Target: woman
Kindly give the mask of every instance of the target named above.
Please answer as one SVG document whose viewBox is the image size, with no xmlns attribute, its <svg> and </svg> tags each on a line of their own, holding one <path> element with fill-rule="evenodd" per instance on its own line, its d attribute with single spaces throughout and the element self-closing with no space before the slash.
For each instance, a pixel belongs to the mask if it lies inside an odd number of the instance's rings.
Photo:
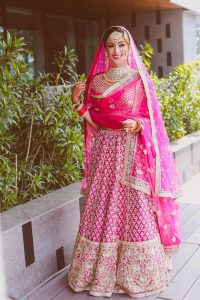
<svg viewBox="0 0 200 300">
<path fill-rule="evenodd" d="M 175 200 L 179 188 L 174 161 L 156 97 L 153 84 L 142 62 L 130 33 L 124 28 L 120 26 L 112 26 L 104 34 L 92 66 L 86 83 L 81 83 L 76 86 L 72 94 L 72 100 L 80 116 L 84 117 L 85 151 L 86 160 L 83 180 L 81 189 L 84 196 L 81 218 L 68 279 L 69 286 L 76 292 L 88 290 L 90 295 L 111 297 L 112 293 L 124 293 L 137 298 L 153 294 L 164 290 L 169 281 L 168 277 L 169 261 L 180 245 L 180 236 L 178 210 L 178 206 Z M 79 103 L 81 95 L 86 89 L 86 95 L 83 104 Z"/>
</svg>

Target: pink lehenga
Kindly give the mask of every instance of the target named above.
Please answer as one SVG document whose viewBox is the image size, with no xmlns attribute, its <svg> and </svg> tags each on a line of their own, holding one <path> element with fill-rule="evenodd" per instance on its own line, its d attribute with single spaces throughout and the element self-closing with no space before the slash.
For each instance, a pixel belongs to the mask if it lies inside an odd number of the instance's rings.
<svg viewBox="0 0 200 300">
<path fill-rule="evenodd" d="M 168 270 L 169 259 L 177 250 L 180 244 L 179 206 L 175 200 L 179 188 L 173 156 L 170 149 L 152 82 L 140 59 L 132 38 L 129 33 L 131 44 L 131 62 L 129 66 L 130 70 L 122 80 L 109 86 L 103 78 L 103 74 L 106 70 L 105 63 L 105 53 L 103 43 L 101 43 L 88 77 L 88 90 L 85 102 L 88 108 L 92 119 L 101 127 L 97 130 L 91 127 L 88 123 L 84 122 L 86 160 L 82 187 L 82 191 L 84 196 L 79 229 L 77 235 L 72 261 L 68 277 L 68 284 L 76 293 L 87 289 L 91 295 L 111 297 L 112 293 L 125 293 L 132 297 L 138 298 L 156 293 L 165 289 L 169 281 Z M 122 129 L 121 122 L 129 118 L 138 119 L 143 126 L 139 133 L 128 133 Z"/>
</svg>

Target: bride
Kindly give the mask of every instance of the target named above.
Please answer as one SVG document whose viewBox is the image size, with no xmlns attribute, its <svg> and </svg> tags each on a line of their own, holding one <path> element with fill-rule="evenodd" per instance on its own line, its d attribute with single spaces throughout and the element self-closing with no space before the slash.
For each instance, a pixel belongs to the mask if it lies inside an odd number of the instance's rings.
<svg viewBox="0 0 200 300">
<path fill-rule="evenodd" d="M 111 297 L 112 293 L 125 293 L 134 298 L 144 297 L 164 290 L 169 282 L 168 270 L 171 257 L 177 252 L 180 242 L 179 208 L 176 199 L 179 191 L 179 187 L 174 159 L 163 122 L 152 81 L 140 58 L 138 51 L 130 34 L 123 26 L 112 26 L 105 31 L 88 76 L 87 83 L 81 83 L 77 84 L 72 94 L 72 100 L 78 114 L 84 119 L 85 153 L 85 167 L 81 190 L 84 198 L 81 217 L 68 278 L 68 284 L 76 293 L 87 289 L 90 295 Z M 84 103 L 80 103 L 80 96 L 85 91 Z"/>
</svg>

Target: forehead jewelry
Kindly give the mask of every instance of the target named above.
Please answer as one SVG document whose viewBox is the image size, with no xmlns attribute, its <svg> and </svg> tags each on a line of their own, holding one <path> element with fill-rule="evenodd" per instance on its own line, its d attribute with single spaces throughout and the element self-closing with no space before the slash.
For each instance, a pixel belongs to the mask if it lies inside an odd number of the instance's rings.
<svg viewBox="0 0 200 300">
<path fill-rule="evenodd" d="M 112 41 L 113 39 L 113 42 L 117 42 L 121 40 L 122 38 L 123 40 L 123 36 L 122 33 L 117 31 L 113 31 L 110 35 L 111 36 L 109 36 Z"/>
<path fill-rule="evenodd" d="M 122 40 L 125 40 L 128 44 L 129 42 L 128 37 L 126 33 L 125 32 L 123 36 L 122 32 L 114 31 L 109 35 L 111 36 L 109 36 L 112 41 L 114 42 L 118 42 Z"/>
</svg>

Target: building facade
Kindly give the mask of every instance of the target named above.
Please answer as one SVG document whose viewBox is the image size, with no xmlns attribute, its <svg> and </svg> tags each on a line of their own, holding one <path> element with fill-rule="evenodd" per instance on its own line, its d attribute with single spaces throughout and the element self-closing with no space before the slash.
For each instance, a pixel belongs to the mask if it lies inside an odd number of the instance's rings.
<svg viewBox="0 0 200 300">
<path fill-rule="evenodd" d="M 30 71 L 36 74 L 40 71 L 54 72 L 54 66 L 52 60 L 55 53 L 63 49 L 64 45 L 75 49 L 79 59 L 78 68 L 79 73 L 87 73 L 104 30 L 111 25 L 121 25 L 126 27 L 132 34 L 137 44 L 144 44 L 144 40 L 150 43 L 154 50 L 154 55 L 152 61 L 152 69 L 161 77 L 169 73 L 177 64 L 188 62 L 195 59 L 197 55 L 196 21 L 200 8 L 191 3 L 196 1 L 176 0 L 172 1 L 164 0 L 158 0 L 156 6 L 153 0 L 143 1 L 120 1 L 116 0 L 100 1 L 96 1 L 87 0 L 83 2 L 77 0 L 73 1 L 69 0 L 64 1 L 60 0 L 52 5 L 45 0 L 41 3 L 37 0 L 21 0 L 17 1 L 13 0 L 4 0 L 0 5 L 0 25 L 1 30 L 6 29 L 24 37 L 29 46 L 33 51 L 33 55 L 27 56 L 27 61 L 30 66 Z M 181 6 L 181 1 L 185 6 Z"/>
</svg>

